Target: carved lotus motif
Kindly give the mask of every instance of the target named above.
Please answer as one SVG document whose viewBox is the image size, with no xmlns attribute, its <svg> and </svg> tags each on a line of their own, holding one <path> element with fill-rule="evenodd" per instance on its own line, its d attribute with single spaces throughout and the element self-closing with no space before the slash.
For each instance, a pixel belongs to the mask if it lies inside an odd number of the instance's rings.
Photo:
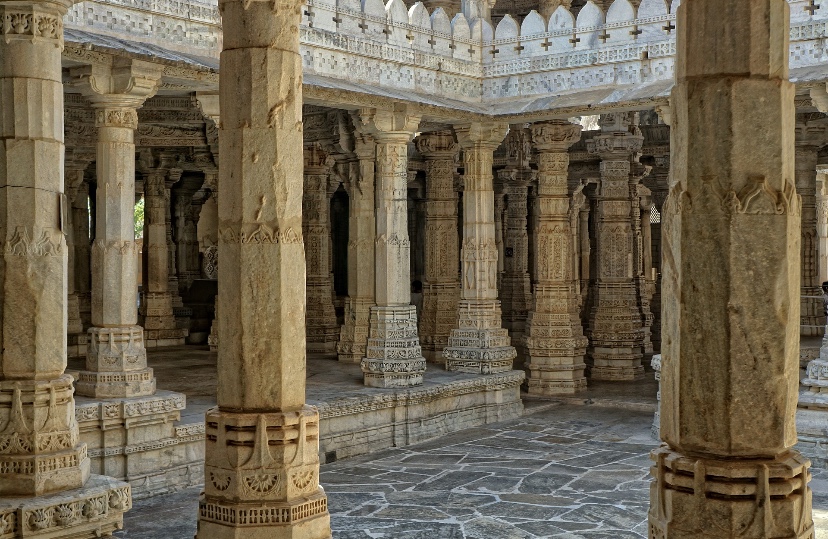
<svg viewBox="0 0 828 539">
<path fill-rule="evenodd" d="M 307 471 L 299 472 L 293 474 L 292 479 L 293 484 L 299 491 L 304 492 L 313 486 L 315 475 L 312 470 L 305 470 Z"/>
<path fill-rule="evenodd" d="M 278 475 L 265 473 L 256 473 L 249 476 L 244 477 L 244 481 L 247 487 L 253 492 L 261 494 L 268 494 L 277 488 L 279 481 Z"/>
<path fill-rule="evenodd" d="M 50 527 L 52 520 L 51 510 L 45 508 L 33 510 L 29 515 L 29 524 L 32 529 L 38 530 L 42 530 Z"/>
<path fill-rule="evenodd" d="M 55 507 L 54 516 L 58 524 L 62 526 L 67 526 L 77 520 L 77 515 L 74 504 L 62 504 Z"/>
<path fill-rule="evenodd" d="M 229 488 L 231 481 L 231 476 L 219 476 L 212 472 L 211 471 L 210 476 L 211 482 L 216 489 L 220 491 L 225 491 Z"/>
</svg>

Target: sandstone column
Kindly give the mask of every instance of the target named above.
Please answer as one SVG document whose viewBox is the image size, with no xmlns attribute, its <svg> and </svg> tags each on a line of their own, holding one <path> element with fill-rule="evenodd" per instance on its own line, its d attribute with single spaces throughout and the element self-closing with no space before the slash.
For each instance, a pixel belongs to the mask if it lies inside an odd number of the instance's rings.
<svg viewBox="0 0 828 539">
<path fill-rule="evenodd" d="M 148 163 L 149 167 L 144 176 L 145 203 L 144 246 L 145 268 L 143 275 L 143 284 L 142 319 L 146 342 L 149 347 L 160 346 L 183 345 L 187 330 L 177 328 L 173 312 L 172 295 L 169 289 L 168 259 L 166 218 L 170 202 L 172 181 L 170 177 L 170 170 L 174 167 L 175 163 L 171 155 L 162 152 L 154 163 Z"/>
<path fill-rule="evenodd" d="M 672 92 L 671 189 L 664 208 L 664 272 L 660 431 L 664 445 L 653 452 L 649 538 L 654 539 L 813 538 L 809 463 L 792 448 L 796 441 L 795 415 L 798 389 L 799 293 L 801 203 L 794 186 L 794 86 L 788 81 L 789 9 L 786 0 L 691 0 L 680 4 L 677 25 L 677 83 Z M 712 46 L 728 54 L 711 54 Z"/>
<path fill-rule="evenodd" d="M 67 223 L 61 213 L 70 211 L 64 192 L 64 162 L 63 90 L 61 66 L 63 35 L 62 19 L 71 3 L 59 1 L 0 1 L 0 138 L 0 238 L 3 242 L 0 269 L 0 418 L 0 521 L 5 537 L 71 537 L 83 539 L 110 534 L 123 525 L 122 513 L 131 506 L 130 485 L 99 476 L 91 476 L 86 444 L 80 443 L 71 376 L 64 374 L 67 363 L 67 245 L 64 239 Z"/>
<path fill-rule="evenodd" d="M 76 195 L 71 205 L 73 233 L 75 250 L 74 287 L 75 293 L 78 298 L 80 316 L 84 329 L 82 339 L 85 345 L 82 357 L 86 354 L 85 348 L 88 338 L 86 331 L 91 324 L 91 245 L 90 230 L 89 183 L 85 181 L 78 186 Z"/>
<path fill-rule="evenodd" d="M 305 252 L 307 271 L 307 299 L 306 324 L 307 348 L 308 352 L 331 353 L 335 350 L 339 330 L 333 303 L 333 286 L 330 261 L 331 239 L 329 180 L 334 160 L 327 155 L 318 144 L 308 144 L 304 150 L 303 230 L 305 239 Z"/>
<path fill-rule="evenodd" d="M 818 241 L 818 281 L 821 287 L 823 282 L 828 281 L 828 182 L 826 179 L 828 176 L 828 165 L 817 165 L 816 214 L 816 218 Z"/>
<path fill-rule="evenodd" d="M 348 296 L 345 308 L 344 324 L 341 329 L 337 350 L 339 362 L 358 363 L 366 356 L 369 329 L 370 310 L 375 304 L 375 250 L 376 230 L 374 181 L 375 177 L 376 145 L 372 136 L 363 130 L 357 129 L 354 131 L 356 163 L 351 163 L 349 186 L 349 236 L 348 269 Z M 359 123 L 359 119 L 355 117 L 355 123 Z"/>
<path fill-rule="evenodd" d="M 801 280 L 801 298 L 800 331 L 802 336 L 823 336 L 826 322 L 818 265 L 819 257 L 816 203 L 817 169 L 818 152 L 826 140 L 826 126 L 801 122 L 796 125 L 795 175 L 797 192 L 802 197 Z"/>
<path fill-rule="evenodd" d="M 572 394 L 586 387 L 584 356 L 588 342 L 584 336 L 579 313 L 579 298 L 577 292 L 577 277 L 574 273 L 575 245 L 571 222 L 568 183 L 569 147 L 580 139 L 581 127 L 565 121 L 539 122 L 532 126 L 532 135 L 538 154 L 538 189 L 535 207 L 536 228 L 534 236 L 535 268 L 534 304 L 527 320 L 526 341 L 529 356 L 527 361 L 529 394 L 540 395 Z"/>
<path fill-rule="evenodd" d="M 508 130 L 508 125 L 500 123 L 475 123 L 454 127 L 464 154 L 463 239 L 461 253 L 461 297 L 456 328 L 452 330 L 448 346 L 443 353 L 448 370 L 486 374 L 512 370 L 512 363 L 517 354 L 515 348 L 511 346 L 507 330 L 502 328 L 500 302 L 497 298 L 497 265 L 498 257 L 495 234 L 494 196 L 492 166 L 494 150 L 500 145 Z"/>
<path fill-rule="evenodd" d="M 423 354 L 428 361 L 434 362 L 442 360 L 442 352 L 448 343 L 448 338 L 456 320 L 460 294 L 459 271 L 458 198 L 454 185 L 454 178 L 457 167 L 456 160 L 459 148 L 450 130 L 420 135 L 416 140 L 418 152 L 426 159 L 426 207 L 425 278 L 423 290 L 423 310 L 420 322 L 420 337 L 423 344 Z"/>
<path fill-rule="evenodd" d="M 370 109 L 362 112 L 362 122 L 369 126 L 376 141 L 376 238 L 375 257 L 376 263 L 375 288 L 376 306 L 371 308 L 369 336 L 366 355 L 361 364 L 365 385 L 372 387 L 408 387 L 422 384 L 426 363 L 422 355 L 418 333 L 416 307 L 410 304 L 410 244 L 407 221 L 407 144 L 412 138 L 419 124 L 419 117 L 412 116 L 403 108 L 392 111 Z"/>
<path fill-rule="evenodd" d="M 588 149 L 601 157 L 601 177 L 597 199 L 597 271 L 589 331 L 591 364 L 590 377 L 601 380 L 631 380 L 643 375 L 642 358 L 645 332 L 643 318 L 639 305 L 638 290 L 633 269 L 634 243 L 630 185 L 631 160 L 641 149 L 644 137 L 630 130 L 636 116 L 631 113 L 614 113 L 601 116 L 602 133 L 588 141 Z"/>
<path fill-rule="evenodd" d="M 319 417 L 317 409 L 305 403 L 306 363 L 305 332 L 305 264 L 302 231 L 302 79 L 299 34 L 301 2 L 266 2 L 243 0 L 220 0 L 224 33 L 220 88 L 221 107 L 219 185 L 219 276 L 218 283 L 219 333 L 217 406 L 206 413 L 205 489 L 199 507 L 198 539 L 332 538 L 326 498 L 319 484 Z"/>
<path fill-rule="evenodd" d="M 90 328 L 86 370 L 81 372 L 75 386 L 79 395 L 101 398 L 132 397 L 154 394 L 155 384 L 152 369 L 147 367 L 143 330 L 137 323 L 137 261 L 138 247 L 134 235 L 135 175 L 135 147 L 133 141 L 134 131 L 137 127 L 137 108 L 158 89 L 163 68 L 158 65 L 140 61 L 119 60 L 112 66 L 95 65 L 72 70 L 72 76 L 80 80 L 77 85 L 90 100 L 95 108 L 98 133 L 97 159 L 96 232 L 92 250 L 92 323 L 94 327 Z"/>
<path fill-rule="evenodd" d="M 79 296 L 76 290 L 76 277 L 75 273 L 78 266 L 76 259 L 80 251 L 77 246 L 78 243 L 87 243 L 85 252 L 88 257 L 88 221 L 86 227 L 87 234 L 85 239 L 81 236 L 76 238 L 75 234 L 77 229 L 74 222 L 76 212 L 70 206 L 63 209 L 67 221 L 65 225 L 65 232 L 68 256 L 67 287 L 67 349 L 68 357 L 78 357 L 85 356 L 87 341 L 87 337 L 81 317 Z M 65 163 L 65 180 L 66 204 L 73 206 L 79 194 L 80 189 L 84 182 L 84 171 L 89 165 L 92 159 L 78 158 L 71 156 Z M 84 189 L 80 196 L 87 196 Z M 88 271 L 88 261 L 85 267 Z"/>
</svg>

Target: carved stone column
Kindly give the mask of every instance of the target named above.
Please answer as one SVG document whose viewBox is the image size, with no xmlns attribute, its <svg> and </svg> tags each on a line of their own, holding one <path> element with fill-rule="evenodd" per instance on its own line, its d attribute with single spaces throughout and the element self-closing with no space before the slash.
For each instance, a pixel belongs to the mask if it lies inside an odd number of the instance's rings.
<svg viewBox="0 0 828 539">
<path fill-rule="evenodd" d="M 534 304 L 527 320 L 526 341 L 527 348 L 528 394 L 545 396 L 561 394 L 572 394 L 586 387 L 584 356 L 588 342 L 584 336 L 579 313 L 579 298 L 577 292 L 577 277 L 574 273 L 575 244 L 572 229 L 567 179 L 569 161 L 568 148 L 580 139 L 581 127 L 565 121 L 539 122 L 532 126 L 532 135 L 538 155 L 538 188 L 535 209 L 536 226 L 534 236 L 535 269 Z"/>
<path fill-rule="evenodd" d="M 410 245 L 407 222 L 407 145 L 419 125 L 419 118 L 408 114 L 406 110 L 385 111 L 372 109 L 363 112 L 361 120 L 372 130 L 376 143 L 376 241 L 375 256 L 376 264 L 375 287 L 376 307 L 371 308 L 369 336 L 366 355 L 361 364 L 365 385 L 372 387 L 408 387 L 422 384 L 426 365 L 421 349 L 418 333 L 416 307 L 410 304 Z"/>
<path fill-rule="evenodd" d="M 145 259 L 143 278 L 143 294 L 141 310 L 146 346 L 151 347 L 160 346 L 183 345 L 188 330 L 177 328 L 173 312 L 172 293 L 168 288 L 169 283 L 166 217 L 169 210 L 172 181 L 170 177 L 170 169 L 175 165 L 172 156 L 162 153 L 155 163 L 147 163 L 148 169 L 144 175 L 145 205 L 144 242 L 143 255 Z"/>
<path fill-rule="evenodd" d="M 374 180 L 375 176 L 376 145 L 372 136 L 363 130 L 358 129 L 354 132 L 356 163 L 351 163 L 349 186 L 349 242 L 348 265 L 348 296 L 345 308 L 344 324 L 341 329 L 337 350 L 339 362 L 358 363 L 366 356 L 369 330 L 371 308 L 375 306 L 375 253 L 376 229 Z"/>
<path fill-rule="evenodd" d="M 218 170 L 211 168 L 205 170 L 205 187 L 212 193 L 204 205 L 198 229 L 204 232 L 200 239 L 201 247 L 203 255 L 202 274 L 204 278 L 218 280 L 218 243 L 219 237 L 218 204 L 219 191 L 218 182 Z M 208 338 L 208 344 L 211 352 L 216 352 L 218 348 L 218 306 L 217 301 L 214 307 L 213 320 Z"/>
<path fill-rule="evenodd" d="M 319 485 L 319 415 L 317 409 L 306 404 L 305 289 L 305 263 L 302 230 L 302 73 L 298 31 L 301 15 L 301 1 L 272 3 L 244 0 L 220 0 L 224 37 L 219 88 L 221 102 L 219 204 L 219 330 L 217 406 L 206 413 L 205 486 L 199 505 L 198 539 L 263 539 L 280 538 L 331 539 L 327 497 Z"/>
<path fill-rule="evenodd" d="M 814 534 L 811 505 L 809 462 L 792 449 L 797 440 L 795 418 L 798 385 L 800 236 L 801 208 L 794 184 L 794 85 L 788 81 L 789 35 L 789 8 L 786 0 L 693 0 L 682 3 L 678 10 L 677 83 L 672 92 L 671 189 L 664 207 L 664 340 L 662 344 L 660 432 L 664 445 L 650 453 L 653 460 L 648 536 L 652 539 L 813 538 Z M 709 54 L 710 47 L 728 43 L 728 54 Z"/>
<path fill-rule="evenodd" d="M 75 293 L 78 298 L 80 316 L 84 329 L 83 340 L 86 344 L 88 337 L 86 331 L 91 324 L 91 253 L 89 191 L 89 183 L 85 181 L 78 186 L 76 195 L 71 205 L 73 232 L 75 251 L 74 287 Z M 86 354 L 85 347 L 82 356 Z"/>
<path fill-rule="evenodd" d="M 454 187 L 454 178 L 457 167 L 457 156 L 459 148 L 451 131 L 423 134 L 416 139 L 417 151 L 426 159 L 426 199 L 425 280 L 423 290 L 423 310 L 420 322 L 420 334 L 424 355 L 429 362 L 442 361 L 442 351 L 447 346 L 449 336 L 456 320 L 460 291 L 459 272 L 458 197 Z"/>
<path fill-rule="evenodd" d="M 92 327 L 89 331 L 89 344 L 85 371 L 81 371 L 75 385 L 77 394 L 99 398 L 132 397 L 150 395 L 156 391 L 152 368 L 148 368 L 142 328 L 137 325 L 137 281 L 138 247 L 134 237 L 135 161 L 134 131 L 137 127 L 137 108 L 158 89 L 163 68 L 159 65 L 138 61 L 132 61 L 123 65 L 82 67 L 72 70 L 72 76 L 80 81 L 76 84 L 90 100 L 95 108 L 98 133 L 97 157 L 96 232 L 92 250 Z"/>
<path fill-rule="evenodd" d="M 816 196 L 816 218 L 818 241 L 818 281 L 821 285 L 828 280 L 828 165 L 817 165 Z"/>
<path fill-rule="evenodd" d="M 86 355 L 87 337 L 80 313 L 80 303 L 76 287 L 77 256 L 79 252 L 77 243 L 86 243 L 85 252 L 87 256 L 89 252 L 88 243 L 88 218 L 86 227 L 87 235 L 85 239 L 81 236 L 76 239 L 75 212 L 70 208 L 65 208 L 65 214 L 69 221 L 65 224 L 68 259 L 67 269 L 67 357 L 81 357 Z M 91 162 L 91 158 L 79 159 L 73 156 L 65 161 L 65 169 L 64 173 L 67 204 L 74 204 L 84 180 L 84 172 Z M 81 196 L 87 196 L 85 188 Z M 84 265 L 87 270 L 89 266 L 88 262 Z"/>
<path fill-rule="evenodd" d="M 508 132 L 508 125 L 499 123 L 475 123 L 454 127 L 464 153 L 463 240 L 461 252 L 461 299 L 459 304 L 457 327 L 452 330 L 448 346 L 443 352 L 447 370 L 485 374 L 510 371 L 517 351 L 510 344 L 508 331 L 502 327 L 500 302 L 497 298 L 497 264 L 498 256 L 495 238 L 494 194 L 492 169 L 493 153 Z"/>
<path fill-rule="evenodd" d="M 167 250 L 168 274 L 168 286 L 167 288 L 171 295 L 173 308 L 183 309 L 183 301 L 179 293 L 180 285 L 178 276 L 177 257 L 177 247 L 174 235 L 174 223 L 173 219 L 174 211 L 172 200 L 172 186 L 180 181 L 183 171 L 181 168 L 174 168 L 169 171 L 170 201 L 167 205 L 167 209 L 165 219 L 165 229 Z"/>
<path fill-rule="evenodd" d="M 498 255 L 497 270 L 497 289 L 502 290 L 503 278 L 505 270 L 504 229 L 505 211 L 506 197 L 502 183 L 495 181 L 494 207 L 495 237 L 495 243 Z"/>
<path fill-rule="evenodd" d="M 63 92 L 61 65 L 63 42 L 62 19 L 71 3 L 56 1 L 0 1 L 0 107 L 0 239 L 3 243 L 0 268 L 0 415 L 0 521 L 4 537 L 69 537 L 84 539 L 110 534 L 123 526 L 123 514 L 131 505 L 130 485 L 108 478 L 91 475 L 86 443 L 80 443 L 71 376 L 64 373 L 67 363 L 67 248 L 62 227 L 61 208 L 68 210 L 64 197 Z"/>
<path fill-rule="evenodd" d="M 334 161 L 321 148 L 318 144 L 305 145 L 304 155 L 303 231 L 306 245 L 305 252 L 307 271 L 307 302 L 306 321 L 307 351 L 319 353 L 331 353 L 335 350 L 339 329 L 333 303 L 333 286 L 330 262 L 331 238 L 329 179 Z"/>
<path fill-rule="evenodd" d="M 602 134 L 588 141 L 588 151 L 601 156 L 601 179 L 598 193 L 597 214 L 597 271 L 589 332 L 591 364 L 590 374 L 592 378 L 602 380 L 632 380 L 644 374 L 642 359 L 645 333 L 643 318 L 639 305 L 638 289 L 633 270 L 634 244 L 630 181 L 631 160 L 641 149 L 644 137 L 629 130 L 634 123 L 634 115 L 629 112 L 601 115 Z"/>
<path fill-rule="evenodd" d="M 174 236 L 176 253 L 175 262 L 176 275 L 178 279 L 178 287 L 179 297 L 186 294 L 192 284 L 193 280 L 200 276 L 200 270 L 197 261 L 193 261 L 192 253 L 195 247 L 197 253 L 197 241 L 195 231 L 195 225 L 197 221 L 194 214 L 194 204 L 193 197 L 196 191 L 181 189 L 176 194 L 174 211 L 176 228 Z"/>
<path fill-rule="evenodd" d="M 823 336 L 826 323 L 818 265 L 819 259 L 816 202 L 817 161 L 820 148 L 826 141 L 826 126 L 801 122 L 796 124 L 796 135 L 795 168 L 797 193 L 802 197 L 801 290 L 800 332 L 802 336 Z"/>
<path fill-rule="evenodd" d="M 652 275 L 652 261 L 650 215 L 651 194 L 648 188 L 640 183 L 641 178 L 639 174 L 633 173 L 630 178 L 631 203 L 634 246 L 633 259 L 635 280 L 638 298 L 638 306 L 643 326 L 642 353 L 650 356 L 653 352 L 653 345 L 651 335 L 651 331 L 653 324 L 653 315 L 651 311 L 651 303 L 654 293 L 655 284 Z"/>
</svg>

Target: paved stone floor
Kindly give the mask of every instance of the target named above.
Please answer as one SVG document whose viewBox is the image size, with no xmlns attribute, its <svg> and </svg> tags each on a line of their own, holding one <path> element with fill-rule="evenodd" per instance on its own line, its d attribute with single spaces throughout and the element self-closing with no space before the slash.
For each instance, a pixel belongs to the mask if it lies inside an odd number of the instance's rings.
<svg viewBox="0 0 828 539">
<path fill-rule="evenodd" d="M 525 416 L 520 419 L 463 431 L 431 442 L 405 448 L 384 451 L 323 466 L 321 480 L 328 493 L 335 539 L 379 538 L 392 539 L 504 539 L 535 538 L 582 539 L 628 539 L 645 537 L 645 522 L 648 503 L 648 453 L 655 444 L 649 433 L 652 416 L 648 411 L 527 400 Z M 130 539 L 182 539 L 194 536 L 198 489 L 190 489 L 180 493 L 139 502 L 126 517 L 126 529 L 115 536 Z M 828 539 L 828 474 L 814 470 L 814 505 L 818 528 L 817 539 Z"/>
</svg>

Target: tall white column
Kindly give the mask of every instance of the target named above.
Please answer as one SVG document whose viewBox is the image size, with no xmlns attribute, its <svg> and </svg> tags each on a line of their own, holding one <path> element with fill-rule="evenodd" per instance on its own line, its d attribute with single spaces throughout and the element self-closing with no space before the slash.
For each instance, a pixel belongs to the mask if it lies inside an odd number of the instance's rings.
<svg viewBox="0 0 828 539">
<path fill-rule="evenodd" d="M 63 18 L 71 3 L 59 1 L 0 1 L 0 199 L 0 348 L 0 499 L 0 519 L 4 537 L 70 537 L 85 539 L 109 534 L 122 527 L 124 513 L 131 505 L 130 485 L 101 476 L 91 476 L 86 443 L 80 443 L 71 376 L 64 373 L 67 363 L 67 308 L 68 248 L 64 236 L 68 224 L 61 213 L 70 211 L 64 188 L 64 139 L 61 53 L 63 46 Z"/>
<path fill-rule="evenodd" d="M 350 363 L 359 363 L 366 355 L 369 330 L 370 310 L 375 304 L 375 252 L 376 228 L 375 205 L 375 177 L 376 143 L 371 135 L 359 128 L 354 131 L 356 162 L 351 162 L 349 177 L 349 236 L 348 269 L 348 296 L 345 308 L 344 324 L 341 329 L 337 350 L 339 361 Z M 357 114 L 354 119 L 359 123 Z"/>
<path fill-rule="evenodd" d="M 794 186 L 794 85 L 788 81 L 789 9 L 786 0 L 688 0 L 678 8 L 677 82 L 672 92 L 671 189 L 664 207 L 663 341 L 662 346 L 660 432 L 664 444 L 652 452 L 654 481 L 651 485 L 649 529 L 650 539 L 814 538 L 808 463 L 795 449 L 798 377 L 801 201 Z"/>
<path fill-rule="evenodd" d="M 89 344 L 85 371 L 81 371 L 75 385 L 77 394 L 101 398 L 152 395 L 156 389 L 153 371 L 147 367 L 143 330 L 137 323 L 137 278 L 138 248 L 134 233 L 135 175 L 135 158 L 134 131 L 137 127 L 137 109 L 158 90 L 163 66 L 135 60 L 111 66 L 96 65 L 72 70 L 72 77 L 77 80 L 76 85 L 90 100 L 95 109 L 98 132 L 97 158 L 96 233 L 92 249 L 92 327 L 89 331 Z"/>
<path fill-rule="evenodd" d="M 464 155 L 463 238 L 461 250 L 461 298 L 458 310 L 458 321 L 450 336 L 448 346 L 443 352 L 447 370 L 485 374 L 510 371 L 517 351 L 510 344 L 509 332 L 502 327 L 500 302 L 497 298 L 497 272 L 498 254 L 495 239 L 494 191 L 492 166 L 494 150 L 499 146 L 508 131 L 508 125 L 500 123 L 474 123 L 454 127 Z"/>
<path fill-rule="evenodd" d="M 305 291 L 305 265 L 302 229 L 302 74 L 298 32 L 302 5 L 300 1 L 267 2 L 244 0 L 220 0 L 224 37 L 219 88 L 221 104 L 219 183 L 219 272 L 218 287 L 219 329 L 217 406 L 206 413 L 205 486 L 199 505 L 198 539 L 265 539 L 280 538 L 331 539 L 327 497 L 319 485 L 319 415 L 317 409 L 306 404 Z"/>
<path fill-rule="evenodd" d="M 535 263 L 534 304 L 527 320 L 526 343 L 529 355 L 527 361 L 529 394 L 540 395 L 572 394 L 586 387 L 584 356 L 588 342 L 584 336 L 579 313 L 579 298 L 577 292 L 577 276 L 574 271 L 575 239 L 572 229 L 568 185 L 569 147 L 580 139 L 581 127 L 565 121 L 554 121 L 532 124 L 533 141 L 538 152 L 538 189 L 535 207 L 534 259 Z"/>
<path fill-rule="evenodd" d="M 362 112 L 362 122 L 369 126 L 376 141 L 376 193 L 375 294 L 376 306 L 371 308 L 369 336 L 366 355 L 361 364 L 365 385 L 372 387 L 408 387 L 422 384 L 426 365 L 419 342 L 416 308 L 410 304 L 410 244 L 407 221 L 407 144 L 413 137 L 419 123 L 419 117 L 411 115 L 404 109 L 390 111 L 371 109 Z"/>
<path fill-rule="evenodd" d="M 442 351 L 447 346 L 450 333 L 456 320 L 458 304 L 460 297 L 459 266 L 458 199 L 454 184 L 459 148 L 451 131 L 443 131 L 420 135 L 415 141 L 419 152 L 426 160 L 426 200 L 425 279 L 423 285 L 423 310 L 420 322 L 420 335 L 423 346 L 423 353 L 427 360 L 434 362 L 442 360 Z"/>
</svg>

